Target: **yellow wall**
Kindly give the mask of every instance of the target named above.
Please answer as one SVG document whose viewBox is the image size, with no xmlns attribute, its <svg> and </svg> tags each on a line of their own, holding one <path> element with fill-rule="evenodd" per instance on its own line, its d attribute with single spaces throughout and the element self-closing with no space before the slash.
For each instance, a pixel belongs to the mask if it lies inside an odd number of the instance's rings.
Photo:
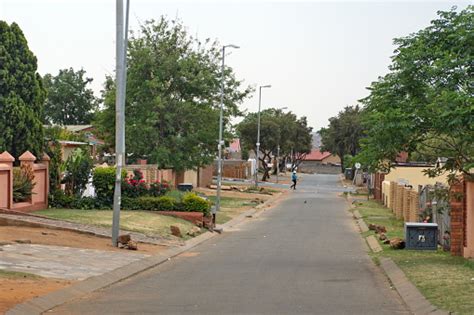
<svg viewBox="0 0 474 315">
<path fill-rule="evenodd" d="M 322 163 L 325 164 L 333 163 L 334 164 L 340 164 L 341 162 L 341 161 L 338 155 L 330 155 L 330 156 L 324 159 L 323 159 Z"/>
<path fill-rule="evenodd" d="M 415 188 L 419 185 L 433 185 L 438 182 L 445 184 L 447 184 L 447 175 L 445 174 L 434 178 L 430 178 L 422 172 L 427 168 L 425 167 L 399 167 L 391 169 L 389 174 L 385 175 L 385 181 L 392 181 L 396 182 L 401 179 L 405 180 L 411 185 Z"/>
</svg>

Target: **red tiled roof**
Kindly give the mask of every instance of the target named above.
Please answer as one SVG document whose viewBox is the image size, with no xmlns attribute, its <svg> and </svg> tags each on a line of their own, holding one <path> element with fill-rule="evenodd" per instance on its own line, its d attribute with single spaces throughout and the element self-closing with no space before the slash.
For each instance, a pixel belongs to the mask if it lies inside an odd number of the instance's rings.
<svg viewBox="0 0 474 315">
<path fill-rule="evenodd" d="M 331 153 L 329 152 L 322 152 L 318 149 L 313 149 L 309 154 L 308 153 L 304 159 L 304 160 L 321 161 L 330 156 L 331 156 Z"/>
</svg>

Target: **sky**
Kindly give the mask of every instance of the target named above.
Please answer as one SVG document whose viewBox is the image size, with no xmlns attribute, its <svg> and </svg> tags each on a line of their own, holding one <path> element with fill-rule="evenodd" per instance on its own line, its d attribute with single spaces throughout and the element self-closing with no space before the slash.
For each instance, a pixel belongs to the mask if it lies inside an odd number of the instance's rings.
<svg viewBox="0 0 474 315">
<path fill-rule="evenodd" d="M 222 44 L 234 44 L 242 47 L 226 56 L 226 64 L 232 67 L 244 84 L 255 86 L 271 84 L 271 88 L 262 90 L 262 107 L 287 108 L 299 116 L 307 116 L 309 124 L 316 130 L 327 125 L 329 118 L 335 115 L 347 105 L 356 105 L 358 100 L 368 95 L 367 87 L 380 76 L 386 75 L 394 51 L 393 38 L 406 36 L 427 26 L 435 18 L 437 10 L 448 10 L 456 4 L 460 10 L 464 8 L 472 1 L 326 1 L 237 1 L 233 0 L 207 1 L 131 0 L 130 17 L 130 30 L 138 30 L 141 22 L 151 19 L 157 19 L 162 15 L 181 19 L 189 33 L 203 39 L 216 39 Z M 92 88 L 98 96 L 106 75 L 113 75 L 115 64 L 115 0 L 0 0 L 0 20 L 18 23 L 25 34 L 30 48 L 38 58 L 38 72 L 42 75 L 48 73 L 57 74 L 60 69 L 72 67 L 77 70 L 83 68 L 89 77 L 93 77 Z M 242 108 L 252 112 L 258 110 L 258 95 L 256 93 L 242 104 Z"/>
</svg>

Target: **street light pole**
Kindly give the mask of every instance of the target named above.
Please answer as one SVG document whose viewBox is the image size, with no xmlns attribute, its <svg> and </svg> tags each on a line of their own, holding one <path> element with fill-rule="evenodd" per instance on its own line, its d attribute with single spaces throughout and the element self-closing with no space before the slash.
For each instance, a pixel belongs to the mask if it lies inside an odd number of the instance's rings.
<svg viewBox="0 0 474 315">
<path fill-rule="evenodd" d="M 114 192 L 113 209 L 112 236 L 112 245 L 116 247 L 118 246 L 118 241 L 120 221 L 121 195 L 121 174 L 125 158 L 125 130 L 124 126 L 125 120 L 125 115 L 124 111 L 125 107 L 125 61 L 126 50 L 124 32 L 128 31 L 126 28 L 124 31 L 124 13 L 123 0 L 116 0 L 116 122 L 115 139 L 116 145 L 115 154 L 116 172 Z M 127 16 L 129 9 L 129 5 L 127 2 Z M 127 27 L 128 25 L 128 16 L 127 17 Z"/>
<path fill-rule="evenodd" d="M 277 168 L 276 181 L 278 184 L 279 180 L 279 176 L 280 168 L 279 164 L 280 150 L 280 145 L 278 142 L 277 151 L 277 156 L 276 158 Z M 284 108 L 280 108 L 280 111 L 284 111 L 282 110 L 287 109 L 287 107 L 282 107 Z"/>
<path fill-rule="evenodd" d="M 260 140 L 260 122 L 261 102 L 261 94 L 262 88 L 269 88 L 272 86 L 270 85 L 259 86 L 259 99 L 258 114 L 257 133 L 256 153 L 256 158 L 255 177 L 255 186 L 258 187 L 258 176 L 259 160 Z"/>
<path fill-rule="evenodd" d="M 222 48 L 222 54 L 221 77 L 221 101 L 220 108 L 219 131 L 218 154 L 217 184 L 216 205 L 212 210 L 213 221 L 213 225 L 215 228 L 216 220 L 216 214 L 220 209 L 221 197 L 222 175 L 222 147 L 224 143 L 223 138 L 223 117 L 224 95 L 224 84 L 225 76 L 224 72 L 225 68 L 225 48 L 233 48 L 237 49 L 241 47 L 234 45 L 224 45 Z"/>
</svg>

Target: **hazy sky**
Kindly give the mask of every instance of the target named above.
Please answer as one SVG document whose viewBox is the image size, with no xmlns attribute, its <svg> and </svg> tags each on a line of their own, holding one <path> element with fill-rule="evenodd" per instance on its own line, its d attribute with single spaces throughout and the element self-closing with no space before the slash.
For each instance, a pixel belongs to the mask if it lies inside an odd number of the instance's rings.
<svg viewBox="0 0 474 315">
<path fill-rule="evenodd" d="M 217 39 L 223 44 L 233 43 L 242 47 L 226 57 L 226 63 L 234 68 L 239 78 L 253 86 L 272 84 L 272 89 L 264 89 L 262 107 L 286 107 L 299 115 L 307 115 L 310 125 L 317 129 L 326 125 L 328 118 L 337 114 L 344 106 L 356 104 L 358 100 L 367 95 L 366 87 L 379 76 L 386 73 L 394 49 L 392 38 L 407 35 L 427 26 L 436 16 L 436 11 L 450 9 L 454 4 L 463 9 L 472 1 L 397 1 L 393 2 L 377 1 L 327 1 L 189 1 L 131 0 L 130 28 L 136 30 L 140 22 L 165 15 L 171 18 L 178 16 L 188 28 L 189 33 L 203 39 L 208 38 Z M 71 67 L 77 69 L 84 68 L 89 76 L 94 78 L 93 87 L 98 95 L 106 74 L 113 74 L 115 63 L 115 0 L 0 0 L 0 19 L 18 23 L 25 33 L 30 48 L 38 58 L 39 72 L 57 74 L 59 69 Z M 258 107 L 258 98 L 256 94 L 242 105 L 247 109 L 255 112 Z"/>
</svg>

